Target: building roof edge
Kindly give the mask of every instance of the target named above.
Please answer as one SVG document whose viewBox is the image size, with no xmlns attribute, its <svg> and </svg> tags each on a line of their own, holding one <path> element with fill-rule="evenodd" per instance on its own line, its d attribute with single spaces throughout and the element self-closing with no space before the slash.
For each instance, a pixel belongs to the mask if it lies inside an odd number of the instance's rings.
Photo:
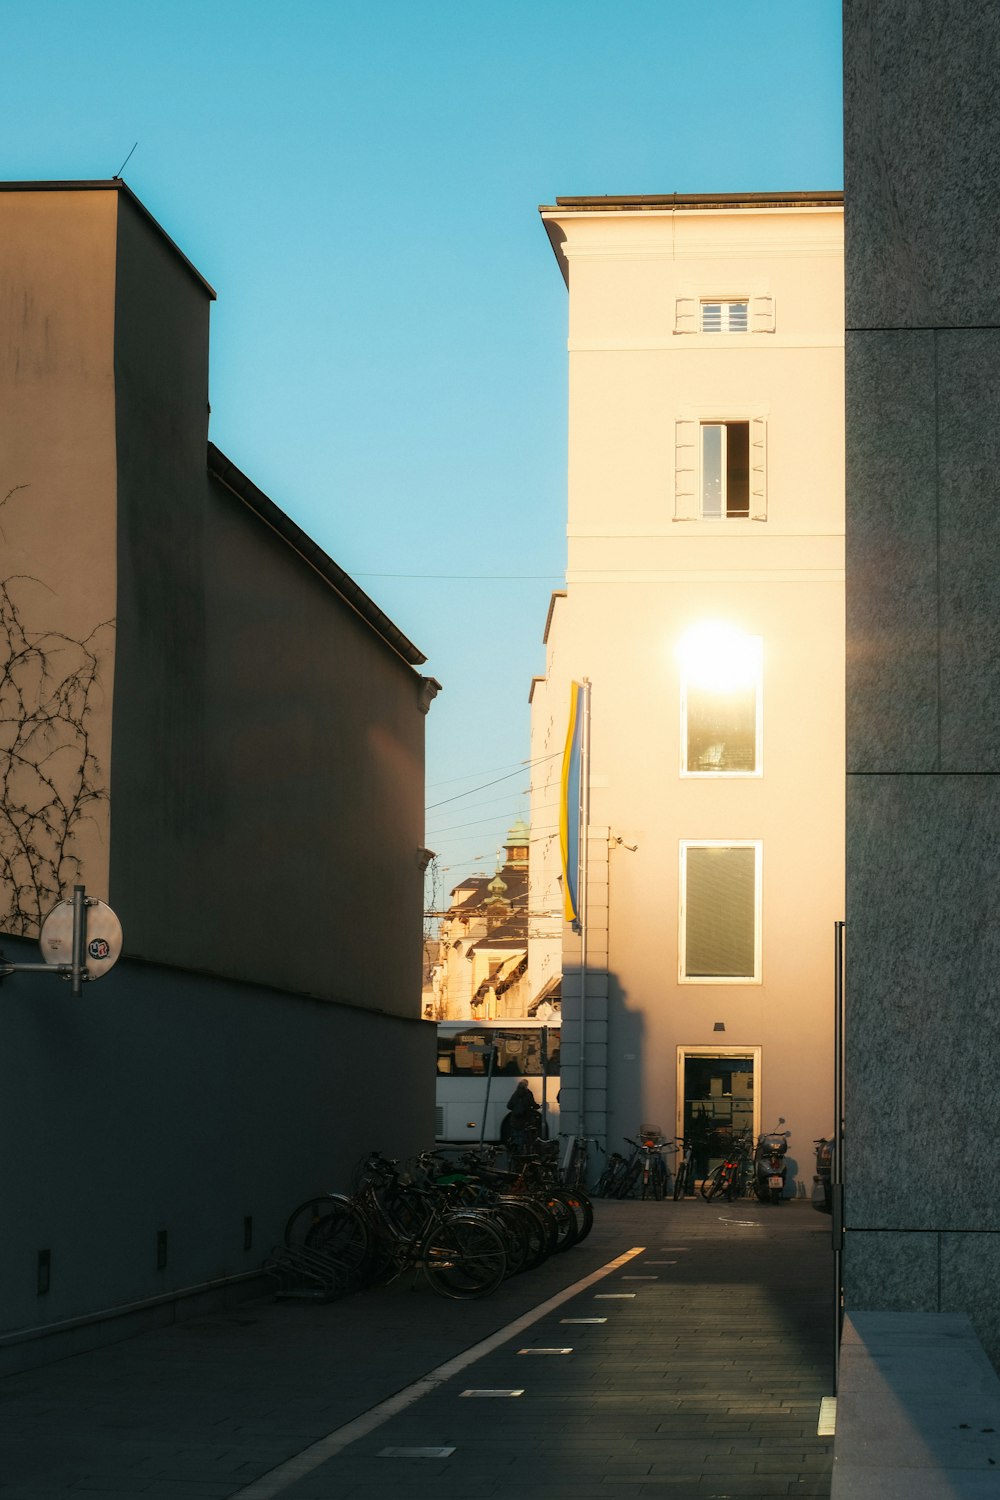
<svg viewBox="0 0 1000 1500">
<path fill-rule="evenodd" d="M 605 212 L 680 209 L 696 210 L 745 208 L 834 207 L 844 205 L 843 190 L 812 190 L 789 192 L 724 193 L 648 195 L 594 195 L 557 197 L 553 205 L 539 205 L 541 215 L 556 214 L 561 210 Z"/>
<path fill-rule="evenodd" d="M 208 447 L 208 473 L 251 509 L 317 572 L 321 575 L 352 611 L 356 614 L 408 665 L 415 668 L 426 661 L 426 657 L 399 629 L 350 576 L 333 561 L 320 547 L 210 441 Z"/>
<path fill-rule="evenodd" d="M 150 224 L 208 294 L 210 301 L 218 300 L 215 290 L 158 222 L 137 196 L 120 177 L 106 180 L 64 180 L 0 181 L 0 192 L 58 192 L 81 191 L 112 191 L 123 195 Z"/>
</svg>

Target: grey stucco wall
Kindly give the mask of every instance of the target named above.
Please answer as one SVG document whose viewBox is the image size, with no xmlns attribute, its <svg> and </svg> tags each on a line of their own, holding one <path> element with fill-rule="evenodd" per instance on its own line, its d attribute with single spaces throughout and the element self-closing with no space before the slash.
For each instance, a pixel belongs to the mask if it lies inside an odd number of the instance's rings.
<svg viewBox="0 0 1000 1500">
<path fill-rule="evenodd" d="M 970 0 L 941 7 L 924 0 L 848 0 L 844 8 L 846 154 L 848 751 L 847 907 L 846 1290 L 848 1308 L 965 1311 L 1000 1366 L 1000 1211 L 995 1194 L 974 1189 L 975 1165 L 989 1150 L 1000 1100 L 1000 926 L 995 899 L 1000 808 L 998 565 L 1000 529 L 995 491 L 1000 445 L 1000 290 L 994 269 L 1000 218 L 1000 118 L 993 104 L 1000 53 L 1000 13 Z"/>
<path fill-rule="evenodd" d="M 257 1268 L 281 1235 L 289 1210 L 312 1193 L 350 1189 L 352 1167 L 372 1148 L 400 1157 L 433 1144 L 433 1091 L 400 1088 L 400 1078 L 433 1078 L 435 1034 L 432 1026 L 124 959 L 75 1001 L 67 984 L 51 976 L 14 975 L 4 983 L 0 1020 L 0 1055 L 4 1060 L 4 1086 L 0 1093 L 0 1188 L 8 1230 L 0 1238 L 0 1359 L 3 1333 L 56 1323 Z M 37 1294 L 37 1255 L 43 1248 L 51 1253 L 51 1291 Z M 6 940 L 6 956 L 21 963 L 39 960 L 33 943 Z M 168 1265 L 157 1271 L 157 1233 L 168 1231 Z M 244 1220 L 253 1220 L 253 1244 L 244 1249 Z"/>
</svg>

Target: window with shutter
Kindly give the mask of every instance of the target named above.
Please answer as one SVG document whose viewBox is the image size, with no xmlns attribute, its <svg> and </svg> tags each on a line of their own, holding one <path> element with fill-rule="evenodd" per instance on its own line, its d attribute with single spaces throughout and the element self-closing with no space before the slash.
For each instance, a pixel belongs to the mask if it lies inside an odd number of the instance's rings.
<svg viewBox="0 0 1000 1500">
<path fill-rule="evenodd" d="M 693 295 L 676 296 L 674 330 L 675 334 L 720 334 L 773 333 L 775 329 L 775 300 L 771 294 L 756 294 L 752 296 L 699 298 Z"/>
<path fill-rule="evenodd" d="M 737 420 L 698 422 L 692 419 L 677 420 L 675 424 L 675 449 L 674 520 L 767 519 L 766 471 L 766 421 L 762 416 Z"/>
</svg>

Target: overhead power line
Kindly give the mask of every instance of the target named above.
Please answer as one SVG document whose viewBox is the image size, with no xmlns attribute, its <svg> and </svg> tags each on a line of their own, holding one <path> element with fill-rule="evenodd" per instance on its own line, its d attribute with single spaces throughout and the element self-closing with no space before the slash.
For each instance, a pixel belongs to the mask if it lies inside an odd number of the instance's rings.
<svg viewBox="0 0 1000 1500">
<path fill-rule="evenodd" d="M 471 788 L 464 792 L 426 806 L 424 812 L 428 812 L 441 805 L 458 800 L 524 773 L 524 768 L 544 762 L 562 754 L 562 752 L 555 752 L 554 754 L 542 757 L 535 761 L 522 762 L 516 770 L 487 782 Z"/>
</svg>

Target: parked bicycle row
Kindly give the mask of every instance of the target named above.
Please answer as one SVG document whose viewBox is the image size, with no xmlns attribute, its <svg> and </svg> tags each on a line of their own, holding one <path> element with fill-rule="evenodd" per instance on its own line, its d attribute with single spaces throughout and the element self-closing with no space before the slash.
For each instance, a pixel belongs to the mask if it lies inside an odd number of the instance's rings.
<svg viewBox="0 0 1000 1500">
<path fill-rule="evenodd" d="M 625 1137 L 629 1152 L 612 1151 L 595 1184 L 593 1196 L 622 1199 L 633 1197 L 661 1201 L 671 1196 L 676 1201 L 699 1193 L 707 1200 L 753 1196 L 762 1202 L 777 1204 L 783 1201 L 786 1188 L 788 1132 L 773 1131 L 762 1134 L 755 1143 L 752 1132 L 746 1129 L 733 1137 L 722 1160 L 699 1174 L 695 1142 L 690 1137 L 677 1137 L 671 1142 L 654 1128 L 641 1127 L 637 1137 Z M 590 1146 L 601 1147 L 595 1137 L 572 1137 L 563 1168 L 564 1180 L 578 1187 L 587 1184 Z M 673 1173 L 665 1157 L 668 1153 L 675 1158 Z"/>
<path fill-rule="evenodd" d="M 516 1156 L 501 1168 L 499 1147 L 484 1146 L 453 1161 L 436 1152 L 425 1152 L 404 1167 L 374 1151 L 361 1165 L 351 1194 L 328 1193 L 308 1200 L 293 1211 L 285 1228 L 284 1246 L 274 1252 L 264 1268 L 278 1280 L 278 1296 L 306 1296 L 328 1299 L 393 1279 L 405 1272 L 422 1273 L 435 1292 L 451 1298 L 476 1298 L 494 1291 L 506 1277 L 534 1268 L 550 1255 L 566 1251 L 586 1237 L 593 1225 L 593 1210 L 586 1192 L 559 1184 L 552 1156 Z"/>
</svg>

